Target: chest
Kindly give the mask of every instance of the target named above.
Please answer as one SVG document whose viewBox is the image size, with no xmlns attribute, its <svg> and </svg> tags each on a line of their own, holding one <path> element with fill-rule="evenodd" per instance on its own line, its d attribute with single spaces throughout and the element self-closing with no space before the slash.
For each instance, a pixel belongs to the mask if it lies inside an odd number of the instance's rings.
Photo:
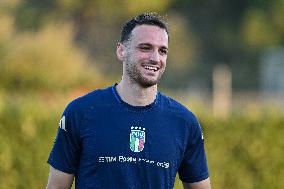
<svg viewBox="0 0 284 189">
<path fill-rule="evenodd" d="M 119 111 L 111 110 L 107 112 L 102 111 L 90 113 L 83 122 L 81 134 L 82 148 L 82 158 L 86 161 L 94 165 L 121 165 L 136 166 L 142 165 L 163 168 L 177 167 L 182 158 L 186 142 L 185 130 L 184 129 L 183 122 L 168 115 L 157 112 L 151 114 L 135 113 L 130 112 L 126 113 L 122 113 Z"/>
</svg>

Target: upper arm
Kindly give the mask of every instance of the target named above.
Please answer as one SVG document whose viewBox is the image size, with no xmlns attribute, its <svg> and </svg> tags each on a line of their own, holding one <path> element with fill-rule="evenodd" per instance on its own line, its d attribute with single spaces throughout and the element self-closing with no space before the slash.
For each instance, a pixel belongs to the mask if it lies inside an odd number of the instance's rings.
<svg viewBox="0 0 284 189">
<path fill-rule="evenodd" d="M 68 105 L 63 113 L 59 126 L 52 150 L 48 159 L 48 163 L 54 168 L 63 172 L 71 174 L 75 173 L 78 167 L 79 163 L 81 149 L 80 132 L 80 123 L 83 116 L 80 111 L 76 106 L 74 101 Z"/>
<path fill-rule="evenodd" d="M 190 183 L 183 182 L 183 185 L 184 189 L 211 189 L 210 180 L 209 178 L 206 179 L 198 182 Z"/>
<path fill-rule="evenodd" d="M 46 189 L 70 189 L 72 185 L 74 177 L 74 175 L 72 174 L 65 173 L 56 169 L 51 166 L 47 185 Z"/>
<path fill-rule="evenodd" d="M 205 151 L 204 146 L 204 141 L 202 131 L 202 129 L 197 120 L 196 117 L 193 117 L 192 121 L 189 125 L 191 129 L 189 135 L 188 133 L 188 137 L 184 155 L 178 170 L 180 180 L 183 182 L 192 183 L 198 182 L 207 179 L 209 176 L 207 163 Z"/>
</svg>

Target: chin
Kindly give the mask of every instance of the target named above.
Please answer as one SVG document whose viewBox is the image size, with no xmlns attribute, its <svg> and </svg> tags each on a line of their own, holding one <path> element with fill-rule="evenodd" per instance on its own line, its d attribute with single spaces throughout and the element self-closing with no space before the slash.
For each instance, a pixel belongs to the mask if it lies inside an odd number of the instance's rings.
<svg viewBox="0 0 284 189">
<path fill-rule="evenodd" d="M 148 88 L 153 86 L 157 84 L 149 83 L 140 83 L 140 86 L 144 88 Z"/>
<path fill-rule="evenodd" d="M 141 80 L 138 82 L 140 86 L 144 88 L 148 88 L 158 84 L 158 81 L 157 80 L 153 81 L 148 81 L 150 80 L 145 81 L 147 80 L 142 80 L 141 82 Z"/>
</svg>

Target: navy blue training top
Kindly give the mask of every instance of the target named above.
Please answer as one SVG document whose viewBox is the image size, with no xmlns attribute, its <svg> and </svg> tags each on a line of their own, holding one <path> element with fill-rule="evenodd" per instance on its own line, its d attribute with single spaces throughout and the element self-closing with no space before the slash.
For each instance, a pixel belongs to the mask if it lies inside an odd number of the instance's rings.
<svg viewBox="0 0 284 189">
<path fill-rule="evenodd" d="M 200 181 L 208 178 L 208 171 L 201 128 L 194 114 L 177 102 L 170 98 L 158 92 L 155 101 L 149 105 L 145 106 L 132 106 L 121 100 L 114 86 L 104 89 L 96 90 L 71 102 L 66 108 L 62 116 L 54 145 L 49 157 L 48 162 L 51 166 L 61 171 L 75 175 L 75 183 L 76 189 L 100 189 L 104 188 L 111 189 L 172 189 L 174 186 L 175 177 L 178 171 L 181 181 L 190 183 Z"/>
</svg>

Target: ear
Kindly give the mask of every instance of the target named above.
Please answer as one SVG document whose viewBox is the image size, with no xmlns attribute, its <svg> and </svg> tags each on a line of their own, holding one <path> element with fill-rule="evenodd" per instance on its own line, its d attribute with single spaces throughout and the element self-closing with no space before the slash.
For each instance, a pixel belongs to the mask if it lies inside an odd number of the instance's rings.
<svg viewBox="0 0 284 189">
<path fill-rule="evenodd" d="M 118 42 L 116 51 L 117 57 L 120 61 L 123 61 L 124 59 L 125 54 L 125 50 L 126 50 L 124 45 L 121 43 L 119 43 Z"/>
</svg>

